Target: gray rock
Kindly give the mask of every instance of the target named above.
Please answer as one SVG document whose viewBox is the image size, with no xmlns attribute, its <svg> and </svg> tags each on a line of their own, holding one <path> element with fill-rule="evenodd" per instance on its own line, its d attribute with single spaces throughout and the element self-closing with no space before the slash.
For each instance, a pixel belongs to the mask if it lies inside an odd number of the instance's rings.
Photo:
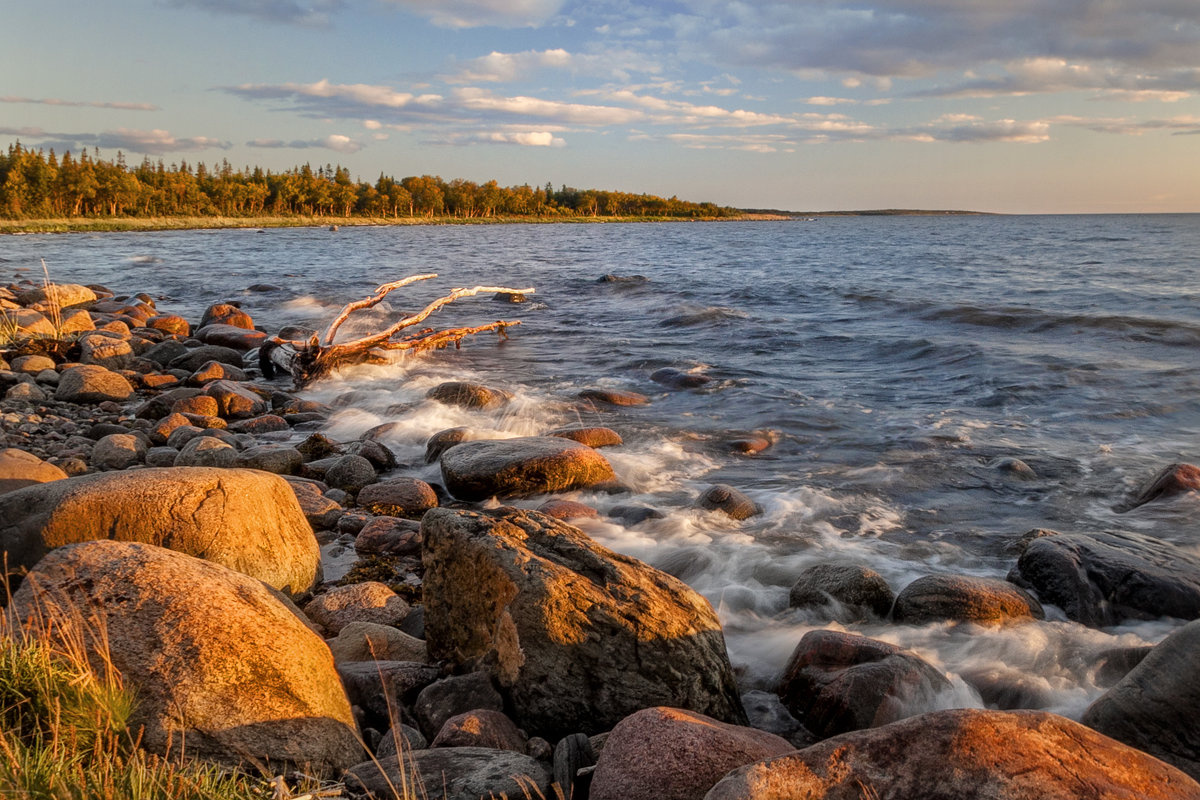
<svg viewBox="0 0 1200 800">
<path fill-rule="evenodd" d="M 376 797 L 390 797 L 394 795 L 393 787 L 416 784 L 435 788 L 437 800 L 478 800 L 482 797 L 509 798 L 554 797 L 550 787 L 550 776 L 544 765 L 529 756 L 509 751 L 470 747 L 419 750 L 409 753 L 401 767 L 397 759 L 387 759 L 378 764 L 373 762 L 357 765 L 347 772 L 346 781 L 351 790 L 372 792 Z M 401 777 L 401 769 L 408 770 L 410 774 Z"/>
<path fill-rule="evenodd" d="M 827 605 L 835 601 L 850 611 L 852 617 L 861 617 L 863 612 L 868 612 L 879 618 L 886 618 L 890 611 L 894 600 L 894 594 L 884 578 L 877 572 L 863 565 L 840 562 L 824 562 L 809 567 L 800 574 L 789 593 L 789 603 L 790 607 L 805 608 Z"/>
<path fill-rule="evenodd" d="M 111 434 L 99 439 L 91 454 L 91 462 L 94 467 L 103 470 L 121 470 L 144 461 L 147 450 L 145 440 L 137 435 L 127 434 Z"/>
<path fill-rule="evenodd" d="M 357 492 L 365 487 L 378 481 L 378 476 L 372 463 L 362 456 L 354 455 L 344 455 L 337 458 L 324 472 L 324 481 L 330 486 L 350 492 Z"/>
</svg>

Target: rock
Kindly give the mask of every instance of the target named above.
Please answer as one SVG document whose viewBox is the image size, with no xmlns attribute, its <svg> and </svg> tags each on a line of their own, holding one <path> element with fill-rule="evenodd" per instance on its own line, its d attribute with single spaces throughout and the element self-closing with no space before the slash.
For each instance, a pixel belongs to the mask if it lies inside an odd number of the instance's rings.
<svg viewBox="0 0 1200 800">
<path fill-rule="evenodd" d="M 499 711 L 487 709 L 477 709 L 450 717 L 445 723 L 429 746 L 433 748 L 442 747 L 481 747 L 525 753 L 528 738 L 509 718 Z"/>
<path fill-rule="evenodd" d="M 596 518 L 600 516 L 597 510 L 585 504 L 569 500 L 553 499 L 545 502 L 538 506 L 538 511 L 556 519 L 565 520 L 584 518 Z"/>
<path fill-rule="evenodd" d="M 360 555 L 386 555 L 419 556 L 421 551 L 421 538 L 419 524 L 413 520 L 385 516 L 372 518 L 357 531 L 354 545 L 356 553 Z"/>
<path fill-rule="evenodd" d="M 835 602 L 847 609 L 853 618 L 861 618 L 863 613 L 867 612 L 879 618 L 886 618 L 890 612 L 894 599 L 893 593 L 886 581 L 879 573 L 866 566 L 842 562 L 824 562 L 809 567 L 800 574 L 789 593 L 789 606 L 799 608 L 820 607 Z"/>
<path fill-rule="evenodd" d="M 339 445 L 321 433 L 314 433 L 309 436 L 296 447 L 304 457 L 306 462 L 309 462 L 340 454 L 341 452 Z"/>
<path fill-rule="evenodd" d="M 473 439 L 480 438 L 472 428 L 458 427 L 441 431 L 430 437 L 426 443 L 425 463 L 435 463 L 445 451 L 458 444 Z"/>
<path fill-rule="evenodd" d="M 244 352 L 261 346 L 268 336 L 264 332 L 221 323 L 212 323 L 197 329 L 194 335 L 196 339 L 208 345 L 225 347 Z"/>
<path fill-rule="evenodd" d="M 64 479 L 68 477 L 61 468 L 45 461 L 30 453 L 14 448 L 0 449 L 0 495 L 25 487 Z"/>
<path fill-rule="evenodd" d="M 399 724 L 391 727 L 381 740 L 376 752 L 376 759 L 381 762 L 388 758 L 395 760 L 398 754 L 405 758 L 410 751 L 427 749 L 428 745 L 426 739 L 417 729 L 404 724 Z M 397 736 L 401 741 L 398 749 L 397 742 Z"/>
<path fill-rule="evenodd" d="M 352 455 L 357 455 L 367 459 L 377 470 L 381 472 L 393 469 L 397 466 L 395 455 L 390 449 L 377 441 L 365 438 L 364 439 L 347 443 L 344 447 L 344 453 Z"/>
<path fill-rule="evenodd" d="M 577 396 L 582 399 L 620 407 L 638 406 L 650 404 L 649 398 L 636 392 L 628 391 L 604 389 L 586 389 L 579 392 Z"/>
<path fill-rule="evenodd" d="M 1126 512 L 1145 504 L 1161 498 L 1169 498 L 1179 494 L 1200 489 L 1200 467 L 1186 463 L 1174 463 L 1165 467 L 1144 483 L 1123 503 L 1117 505 L 1114 509 L 1120 513 Z"/>
<path fill-rule="evenodd" d="M 951 685 L 942 674 L 916 655 L 891 644 L 857 635 L 828 630 L 814 630 L 804 635 L 794 651 L 781 679 L 778 693 L 785 706 L 815 735 L 824 738 L 857 729 L 880 726 L 931 709 L 939 693 L 950 690 Z"/>
<path fill-rule="evenodd" d="M 745 723 L 719 621 L 706 600 L 679 581 L 640 562 L 602 548 L 577 529 L 536 512 L 504 507 L 484 512 L 432 509 L 422 520 L 426 638 L 432 658 L 447 660 L 458 669 L 487 669 L 508 698 L 514 720 L 529 733 L 551 739 L 580 731 L 596 733 L 609 729 L 631 712 L 658 704 L 685 708 L 737 724 Z"/>
<path fill-rule="evenodd" d="M 10 401 L 28 403 L 38 403 L 43 402 L 47 399 L 47 395 L 45 391 L 34 383 L 21 382 L 9 388 L 4 395 L 5 399 Z"/>
<path fill-rule="evenodd" d="M 0 308 L 0 328 L 7 330 L 11 329 L 18 338 L 28 338 L 34 336 L 43 336 L 52 337 L 57 335 L 57 331 L 49 319 L 37 311 L 25 308 L 13 309 L 6 309 Z"/>
<path fill-rule="evenodd" d="M 298 472 L 303 461 L 301 454 L 292 446 L 280 443 L 267 443 L 248 448 L 238 454 L 236 463 L 238 467 L 261 470 L 281 475 L 293 475 Z"/>
<path fill-rule="evenodd" d="M 307 479 L 296 478 L 288 481 L 307 521 L 314 529 L 321 530 L 332 529 L 345 512 L 344 508 L 336 502 L 324 496 L 319 485 Z"/>
<path fill-rule="evenodd" d="M 985 706 L 1002 710 L 1047 708 L 1054 704 L 1055 696 L 1049 681 L 1041 675 L 999 665 L 962 669 L 959 674 L 969 686 L 977 691 Z"/>
<path fill-rule="evenodd" d="M 188 355 L 191 351 L 180 340 L 168 339 L 164 341 L 154 345 L 142 354 L 142 357 L 149 361 L 156 363 L 164 367 L 177 358 Z"/>
<path fill-rule="evenodd" d="M 133 364 L 134 355 L 130 342 L 117 338 L 113 338 L 98 332 L 85 335 L 80 341 L 81 354 L 79 360 L 83 364 L 99 365 L 111 370 L 118 370 L 127 369 Z"/>
<path fill-rule="evenodd" d="M 330 486 L 350 492 L 357 492 L 367 486 L 376 482 L 378 478 L 375 468 L 367 458 L 356 455 L 344 455 L 337 458 L 324 473 L 324 481 Z"/>
<path fill-rule="evenodd" d="M 216 361 L 241 368 L 243 362 L 242 355 L 239 351 L 228 347 L 213 345 L 205 345 L 187 351 L 169 360 L 167 364 L 170 368 L 183 370 L 189 373 L 193 373 L 209 361 Z M 147 352 L 146 357 L 155 360 L 161 360 L 152 356 L 153 349 Z"/>
<path fill-rule="evenodd" d="M 401 713 L 405 714 L 422 691 L 438 679 L 439 671 L 436 666 L 414 662 L 388 661 L 345 662 L 338 665 L 338 671 L 351 703 L 360 708 L 368 715 L 370 724 L 386 727 Z"/>
<path fill-rule="evenodd" d="M 337 636 L 328 642 L 336 663 L 340 665 L 346 663 L 372 661 L 392 661 L 427 662 L 427 651 L 425 642 L 388 625 L 369 622 L 350 622 L 342 627 Z"/>
<path fill-rule="evenodd" d="M 346 783 L 352 790 L 370 792 L 377 797 L 395 797 L 393 787 L 417 785 L 427 787 L 436 787 L 430 795 L 438 800 L 478 800 L 482 798 L 498 798 L 553 797 L 549 786 L 550 776 L 544 765 L 528 756 L 510 751 L 471 747 L 454 747 L 411 751 L 402 761 L 390 758 L 377 763 L 369 762 L 354 767 L 346 774 Z"/>
<path fill-rule="evenodd" d="M 626 505 L 622 504 L 611 507 L 606 514 L 612 518 L 621 520 L 625 525 L 632 526 L 647 520 L 662 519 L 666 517 L 665 513 L 652 507 L 637 505 Z"/>
<path fill-rule="evenodd" d="M 1195 666 L 1200 655 L 1200 621 L 1194 621 L 1176 630 L 1154 648 L 1119 681 L 1088 708 L 1081 719 L 1084 724 L 1108 736 L 1159 758 L 1177 767 L 1196 779 L 1200 779 L 1200 732 L 1194 723 L 1200 710 L 1200 688 L 1195 679 Z"/>
<path fill-rule="evenodd" d="M 597 761 L 589 796 L 590 800 L 691 800 L 701 797 L 732 769 L 795 750 L 791 744 L 780 737 L 751 728 L 730 725 L 700 714 L 666 707 L 657 707 L 639 711 L 622 720 L 612 731 Z"/>
<path fill-rule="evenodd" d="M 683 389 L 698 388 L 706 385 L 712 381 L 711 377 L 702 374 L 686 372 L 672 368 L 661 368 L 650 375 L 651 380 L 670 389 Z"/>
<path fill-rule="evenodd" d="M 720 511 L 735 520 L 744 520 L 763 513 L 762 507 L 739 490 L 724 484 L 716 484 L 705 491 L 697 500 L 697 506 L 702 509 Z"/>
<path fill-rule="evenodd" d="M 245 381 L 247 377 L 244 370 L 236 366 L 211 360 L 204 363 L 187 378 L 188 385 L 202 387 L 216 380 L 226 380 L 236 382 Z"/>
<path fill-rule="evenodd" d="M 51 549 L 68 543 L 98 539 L 146 542 L 217 562 L 294 595 L 308 590 L 319 577 L 319 548 L 292 492 L 282 479 L 262 472 L 200 468 L 143 469 L 81 476 L 28 487 L 0 496 L 0 547 L 7 552 L 9 570 L 32 566 Z"/>
<path fill-rule="evenodd" d="M 1092 626 L 1110 626 L 1128 619 L 1150 619 L 1167 616 L 1188 620 L 1200 617 L 1200 558 L 1167 542 L 1140 534 L 1110 532 L 1090 534 L 1061 534 L 1044 536 L 1030 540 L 1008 578 L 1022 588 L 1031 588 L 1042 603 L 1059 606 L 1070 619 Z"/>
<path fill-rule="evenodd" d="M 550 431 L 544 435 L 572 440 L 594 448 L 622 445 L 624 440 L 616 431 L 605 427 L 567 427 Z"/>
<path fill-rule="evenodd" d="M 81 365 L 64 369 L 60 374 L 60 380 L 54 395 L 55 400 L 76 403 L 97 403 L 105 401 L 123 402 L 133 394 L 133 388 L 126 378 L 101 366 L 95 365 Z"/>
<path fill-rule="evenodd" d="M 238 460 L 238 452 L 236 448 L 218 438 L 210 436 L 196 436 L 182 446 L 174 462 L 174 467 L 225 468 L 234 467 Z"/>
<path fill-rule="evenodd" d="M 987 464 L 988 468 L 1020 480 L 1036 480 L 1038 476 L 1034 470 L 1026 463 L 1020 459 L 1013 457 L 1003 457 L 992 460 Z"/>
<path fill-rule="evenodd" d="M 30 626 L 48 619 L 69 627 L 95 614 L 103 632 L 104 660 L 115 668 L 125 685 L 137 693 L 130 729 L 139 731 L 140 745 L 154 753 L 177 755 L 181 745 L 194 758 L 235 766 L 263 763 L 307 765 L 326 770 L 344 769 L 363 757 L 349 703 L 336 674 L 329 650 L 277 593 L 255 580 L 218 564 L 138 542 L 92 541 L 58 548 L 35 566 L 13 598 L 13 606 Z M 97 641 L 78 632 L 79 641 Z"/>
<path fill-rule="evenodd" d="M 53 283 L 34 287 L 21 292 L 18 296 L 19 302 L 23 305 L 44 304 L 48 307 L 53 307 L 61 309 L 82 305 L 96 301 L 98 297 L 91 288 L 78 284 L 63 284 Z"/>
<path fill-rule="evenodd" d="M 705 795 L 705 800 L 795 800 L 799 798 L 851 800 L 868 797 L 880 800 L 964 800 L 1079 800 L 1086 797 L 1113 800 L 1195 800 L 1200 797 L 1200 786 L 1178 770 L 1064 718 L 1036 710 L 1011 712 L 958 709 L 930 713 L 882 727 L 839 736 L 803 750 L 746 766 L 729 774 Z"/>
<path fill-rule="evenodd" d="M 269 411 L 269 403 L 242 384 L 224 380 L 217 380 L 207 385 L 204 390 L 205 394 L 217 400 L 219 407 L 219 415 L 226 419 L 245 419 L 262 415 Z"/>
<path fill-rule="evenodd" d="M 472 501 L 483 500 L 493 496 L 503 498 L 524 496 L 595 487 L 615 480 L 615 475 L 607 460 L 596 450 L 572 441 L 550 437 L 525 437 L 511 439 L 464 442 L 443 453 L 441 460 L 441 473 L 447 489 L 455 498 Z"/>
<path fill-rule="evenodd" d="M 173 467 L 175 461 L 178 456 L 178 451 L 174 448 L 162 446 L 148 448 L 145 455 L 144 462 L 148 467 Z"/>
<path fill-rule="evenodd" d="M 431 739 L 440 731 L 446 721 L 459 714 L 473 710 L 486 709 L 500 711 L 504 708 L 502 698 L 485 674 L 477 672 L 442 679 L 431 683 L 421 690 L 414 707 L 415 716 L 423 734 Z"/>
<path fill-rule="evenodd" d="M 754 455 L 762 452 L 771 447 L 773 443 L 773 438 L 768 436 L 760 435 L 750 435 L 729 440 L 727 444 L 730 450 L 736 453 L 740 453 L 748 455 Z"/>
<path fill-rule="evenodd" d="M 409 610 L 409 605 L 384 584 L 376 581 L 371 581 L 333 588 L 316 597 L 304 606 L 304 612 L 314 622 L 335 637 L 347 625 L 353 622 L 371 622 L 383 625 L 395 625 L 401 622 Z"/>
<path fill-rule="evenodd" d="M 982 625 L 997 625 L 1045 618 L 1040 604 L 1026 592 L 1008 581 L 971 576 L 939 574 L 926 576 L 912 582 L 897 595 L 892 618 L 897 622 L 912 624 L 946 621 L 969 622 Z"/>
<path fill-rule="evenodd" d="M 224 324 L 244 330 L 254 330 L 253 318 L 234 303 L 218 303 L 210 306 L 205 310 L 197 327 L 201 328 L 213 324 Z"/>
<path fill-rule="evenodd" d="M 1123 678 L 1134 668 L 1152 651 L 1153 646 L 1142 646 L 1115 648 L 1102 652 L 1097 659 L 1095 671 L 1095 681 L 1097 686 L 1104 687 L 1111 687 Z"/>
<path fill-rule="evenodd" d="M 94 467 L 103 470 L 121 470 L 144 461 L 147 449 L 147 445 L 143 438 L 132 434 L 111 434 L 100 439 L 93 450 L 91 456 L 91 462 Z"/>
<path fill-rule="evenodd" d="M 785 739 L 797 750 L 815 743 L 816 739 L 788 710 L 777 695 L 768 691 L 750 690 L 740 697 L 747 714 L 750 726 Z"/>
<path fill-rule="evenodd" d="M 216 398 L 208 395 L 198 394 L 179 398 L 171 406 L 171 414 L 194 415 L 216 417 L 220 415 L 221 408 Z"/>
<path fill-rule="evenodd" d="M 229 431 L 239 434 L 248 434 L 252 436 L 260 436 L 265 434 L 285 432 L 290 431 L 290 427 L 286 420 L 274 414 L 264 414 L 259 416 L 237 421 L 228 425 Z"/>
<path fill-rule="evenodd" d="M 156 315 L 145 320 L 145 327 L 163 331 L 170 334 L 186 337 L 190 334 L 190 325 L 183 317 L 176 315 Z"/>
<path fill-rule="evenodd" d="M 82 309 L 69 309 L 62 312 L 57 330 L 59 335 L 95 330 L 95 324 L 90 314 Z"/>
<path fill-rule="evenodd" d="M 477 384 L 462 382 L 445 382 L 431 389 L 427 394 L 429 398 L 448 405 L 454 405 L 468 408 L 487 409 L 497 408 L 507 404 L 511 396 L 506 392 Z"/>
<path fill-rule="evenodd" d="M 24 355 L 13 359 L 10 367 L 12 371 L 19 373 L 36 376 L 39 373 L 47 369 L 54 370 L 56 365 L 52 359 L 43 355 Z"/>
<path fill-rule="evenodd" d="M 398 478 L 365 486 L 358 494 L 357 503 L 372 514 L 384 516 L 418 519 L 429 509 L 438 506 L 437 494 L 428 483 L 414 478 Z"/>
</svg>

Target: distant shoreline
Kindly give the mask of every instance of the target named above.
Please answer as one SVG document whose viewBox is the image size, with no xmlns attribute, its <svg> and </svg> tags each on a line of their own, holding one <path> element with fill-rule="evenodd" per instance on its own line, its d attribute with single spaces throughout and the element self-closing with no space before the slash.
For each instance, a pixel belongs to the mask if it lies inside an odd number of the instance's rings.
<svg viewBox="0 0 1200 800">
<path fill-rule="evenodd" d="M 467 218 L 447 216 L 394 218 L 269 216 L 246 217 L 197 216 L 73 218 L 8 220 L 0 219 L 0 235 L 54 233 L 101 232 L 136 232 L 213 229 L 330 228 L 373 226 L 442 225 L 652 223 L 673 222 L 781 221 L 834 216 L 897 216 L 986 215 L 988 212 L 895 209 L 847 211 L 797 212 L 753 209 L 745 210 L 737 216 L 701 218 L 638 216 L 618 217 L 500 216 Z"/>
</svg>

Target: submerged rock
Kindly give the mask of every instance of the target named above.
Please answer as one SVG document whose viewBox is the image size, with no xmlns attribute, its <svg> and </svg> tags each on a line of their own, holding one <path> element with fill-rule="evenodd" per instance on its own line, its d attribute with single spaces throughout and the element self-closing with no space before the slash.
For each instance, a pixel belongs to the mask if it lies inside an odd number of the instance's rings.
<svg viewBox="0 0 1200 800">
<path fill-rule="evenodd" d="M 488 513 L 432 509 L 422 520 L 426 634 L 431 656 L 449 661 L 456 669 L 483 669 L 493 676 L 507 696 L 516 721 L 530 733 L 550 739 L 577 732 L 600 733 L 638 709 L 659 705 L 690 709 L 730 723 L 745 724 L 720 625 L 709 603 L 681 582 L 644 564 L 601 547 L 577 529 L 539 513 L 501 507 Z"/>
<path fill-rule="evenodd" d="M 877 572 L 863 565 L 840 562 L 825 562 L 808 567 L 798 577 L 789 594 L 790 607 L 805 608 L 828 605 L 835 601 L 856 617 L 867 611 L 880 619 L 888 616 L 894 600 L 894 594 L 884 578 Z"/>
<path fill-rule="evenodd" d="M 455 405 L 469 408 L 488 409 L 497 408 L 506 404 L 511 396 L 506 392 L 477 384 L 465 382 L 447 382 L 438 385 L 427 393 L 427 397 L 448 405 Z"/>
<path fill-rule="evenodd" d="M 735 520 L 744 520 L 763 513 L 762 507 L 739 490 L 725 484 L 717 484 L 708 488 L 697 500 L 697 506 L 705 510 L 720 511 Z"/>
<path fill-rule="evenodd" d="M 552 437 L 524 437 L 511 439 L 464 442 L 443 453 L 441 460 L 441 472 L 447 490 L 456 498 L 473 501 L 483 500 L 494 496 L 502 498 L 519 497 L 598 486 L 615 480 L 615 475 L 607 460 L 596 450 L 573 441 Z"/>
<path fill-rule="evenodd" d="M 1147 503 L 1163 498 L 1168 498 L 1183 493 L 1200 489 L 1200 467 L 1186 463 L 1174 463 L 1165 467 L 1144 483 L 1124 502 L 1117 505 L 1114 510 L 1120 513 L 1127 512 Z"/>
<path fill-rule="evenodd" d="M 922 577 L 909 584 L 897 595 L 892 614 L 895 621 L 912 624 L 946 621 L 969 622 L 982 625 L 995 625 L 1045 618 L 1040 603 L 1023 590 L 1008 581 L 971 576 L 939 574 Z"/>
</svg>

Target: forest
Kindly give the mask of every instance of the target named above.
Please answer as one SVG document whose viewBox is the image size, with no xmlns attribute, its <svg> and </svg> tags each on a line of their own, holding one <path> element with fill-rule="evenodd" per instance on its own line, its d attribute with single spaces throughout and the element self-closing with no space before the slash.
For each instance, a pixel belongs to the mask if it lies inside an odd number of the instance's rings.
<svg viewBox="0 0 1200 800">
<path fill-rule="evenodd" d="M 494 179 L 483 183 L 425 175 L 397 179 L 381 174 L 374 183 L 352 179 L 347 168 L 327 164 L 314 169 L 308 163 L 279 173 L 253 166 L 236 169 L 225 159 L 209 168 L 203 162 L 166 164 L 146 158 L 131 168 L 119 150 L 114 160 L 103 160 L 98 150 L 61 153 L 28 148 L 16 142 L 0 153 L 0 219 L 280 216 L 383 219 L 451 217 L 464 219 L 502 217 L 638 217 L 711 218 L 739 216 L 738 210 L 715 205 L 616 191 L 528 185 L 501 187 Z"/>
</svg>

